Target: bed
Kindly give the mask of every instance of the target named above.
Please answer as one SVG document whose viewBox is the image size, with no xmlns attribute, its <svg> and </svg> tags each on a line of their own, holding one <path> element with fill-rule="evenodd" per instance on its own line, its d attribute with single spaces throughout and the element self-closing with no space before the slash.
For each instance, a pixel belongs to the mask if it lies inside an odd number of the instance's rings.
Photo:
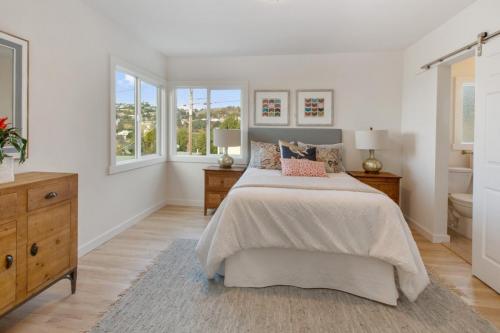
<svg viewBox="0 0 500 333">
<path fill-rule="evenodd" d="M 329 174 L 329 178 L 309 177 L 284 177 L 279 170 L 266 170 L 249 168 L 235 185 L 211 219 L 197 246 L 197 255 L 208 277 L 213 278 L 217 274 L 224 275 L 224 284 L 229 287 L 265 287 L 275 285 L 289 285 L 304 288 L 326 288 L 339 290 L 387 304 L 396 306 L 399 295 L 397 286 L 407 298 L 414 301 L 430 282 L 414 240 L 398 206 L 383 193 L 364 184 L 345 173 Z M 291 140 L 301 140 L 312 143 L 333 143 L 340 142 L 339 130 L 326 129 L 316 130 L 312 138 L 307 136 L 314 130 L 296 129 L 300 132 L 289 129 L 282 133 L 265 129 L 258 129 L 261 133 L 248 133 L 252 139 L 272 142 L 279 137 Z"/>
</svg>

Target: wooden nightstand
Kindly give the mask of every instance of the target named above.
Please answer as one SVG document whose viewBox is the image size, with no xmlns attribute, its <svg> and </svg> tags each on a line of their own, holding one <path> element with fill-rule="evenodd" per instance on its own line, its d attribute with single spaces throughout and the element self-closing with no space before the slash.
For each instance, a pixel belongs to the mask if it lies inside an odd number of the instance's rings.
<svg viewBox="0 0 500 333">
<path fill-rule="evenodd" d="M 348 174 L 364 183 L 373 187 L 385 193 L 399 205 L 399 194 L 400 190 L 399 186 L 401 177 L 391 173 L 387 172 L 381 172 L 378 174 L 374 174 L 366 173 L 363 171 L 348 171 Z"/>
<path fill-rule="evenodd" d="M 219 205 L 232 187 L 238 180 L 245 170 L 246 166 L 233 166 L 234 167 L 227 169 L 221 168 L 218 166 L 210 166 L 204 169 L 205 179 L 204 211 L 204 215 L 207 215 L 207 209 L 217 209 Z"/>
</svg>

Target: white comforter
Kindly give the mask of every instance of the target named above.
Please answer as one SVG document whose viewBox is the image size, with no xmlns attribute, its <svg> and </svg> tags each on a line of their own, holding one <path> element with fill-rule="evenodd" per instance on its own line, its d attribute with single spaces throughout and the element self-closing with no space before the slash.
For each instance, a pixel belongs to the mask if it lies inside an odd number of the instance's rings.
<svg viewBox="0 0 500 333">
<path fill-rule="evenodd" d="M 197 255 L 209 278 L 213 278 L 223 261 L 240 250 L 256 248 L 286 248 L 365 256 L 376 258 L 396 266 L 401 291 L 413 302 L 429 283 L 429 279 L 414 240 L 399 207 L 386 195 L 360 182 L 347 174 L 332 174 L 327 178 L 282 176 L 279 170 L 264 170 L 251 168 L 246 171 L 221 204 L 205 230 L 197 246 Z"/>
</svg>

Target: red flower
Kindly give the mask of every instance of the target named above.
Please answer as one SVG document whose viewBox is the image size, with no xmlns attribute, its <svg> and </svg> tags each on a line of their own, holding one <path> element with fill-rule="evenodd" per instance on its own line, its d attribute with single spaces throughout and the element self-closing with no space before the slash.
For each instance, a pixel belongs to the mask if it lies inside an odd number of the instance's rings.
<svg viewBox="0 0 500 333">
<path fill-rule="evenodd" d="M 8 117 L 3 117 L 5 118 L 0 118 L 0 130 L 3 130 L 7 128 L 7 123 Z"/>
</svg>

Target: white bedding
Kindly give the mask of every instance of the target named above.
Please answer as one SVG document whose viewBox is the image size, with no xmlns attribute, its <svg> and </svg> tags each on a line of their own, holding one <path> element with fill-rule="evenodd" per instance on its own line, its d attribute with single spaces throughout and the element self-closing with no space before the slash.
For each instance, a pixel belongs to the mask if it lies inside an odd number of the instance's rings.
<svg viewBox="0 0 500 333">
<path fill-rule="evenodd" d="M 290 177 L 282 176 L 279 170 L 266 170 L 250 168 L 246 171 L 221 204 L 205 230 L 197 246 L 197 255 L 209 278 L 213 278 L 219 268 L 226 258 L 246 249 L 273 248 L 292 249 L 364 256 L 379 259 L 396 267 L 401 291 L 413 302 L 430 281 L 413 238 L 398 206 L 384 194 L 362 183 L 346 174 L 330 174 L 328 178 L 300 177 Z"/>
</svg>

